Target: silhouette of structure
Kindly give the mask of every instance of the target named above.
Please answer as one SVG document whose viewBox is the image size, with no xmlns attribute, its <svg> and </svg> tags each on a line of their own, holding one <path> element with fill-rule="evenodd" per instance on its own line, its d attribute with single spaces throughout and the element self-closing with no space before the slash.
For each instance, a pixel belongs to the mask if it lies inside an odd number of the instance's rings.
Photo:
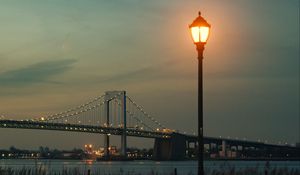
<svg viewBox="0 0 300 175">
<path fill-rule="evenodd" d="M 153 158 L 159 160 L 181 160 L 196 157 L 198 145 L 197 136 L 184 134 L 176 132 L 176 130 L 167 128 L 158 121 L 151 115 L 144 111 L 143 107 L 139 105 L 128 96 L 125 91 L 109 91 L 104 94 L 86 103 L 71 109 L 55 114 L 49 115 L 44 117 L 20 120 L 14 120 L 3 117 L 0 118 L 0 128 L 34 129 L 43 130 L 51 130 L 77 132 L 96 133 L 104 135 L 105 154 L 109 159 L 109 135 L 121 135 L 121 156 L 126 158 L 127 140 L 127 136 L 150 138 L 155 138 Z M 205 153 L 205 157 L 220 158 L 285 158 L 300 158 L 300 153 L 299 148 L 287 145 L 276 145 L 250 141 L 208 137 L 204 137 Z"/>
</svg>

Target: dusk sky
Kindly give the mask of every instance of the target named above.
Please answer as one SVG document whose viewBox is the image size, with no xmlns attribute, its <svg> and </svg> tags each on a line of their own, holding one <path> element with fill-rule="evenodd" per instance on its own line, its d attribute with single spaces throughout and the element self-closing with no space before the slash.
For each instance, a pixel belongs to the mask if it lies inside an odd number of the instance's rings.
<svg viewBox="0 0 300 175">
<path fill-rule="evenodd" d="M 142 0 L 89 0 L 85 1 L 77 0 L 27 0 L 0 0 L 0 115 L 13 119 L 35 118 L 59 112 L 84 103 L 108 90 L 126 90 L 129 96 L 142 106 L 159 121 L 168 127 L 182 132 L 193 133 L 197 131 L 197 53 L 187 26 L 197 17 L 199 9 L 212 27 L 211 34 L 204 53 L 204 135 L 217 137 L 246 138 L 250 140 L 266 140 L 272 143 L 285 142 L 294 143 L 299 142 L 299 19 L 299 0 L 154 0 L 150 1 Z M 40 145 L 65 149 L 80 147 L 87 142 L 102 146 L 103 136 L 94 134 L 73 133 L 53 131 L 7 129 L 0 129 L 0 149 L 14 145 L 19 148 L 36 148 Z M 128 145 L 132 146 L 151 141 L 144 139 L 130 139 Z M 120 138 L 116 136 L 113 144 L 118 144 Z"/>
</svg>

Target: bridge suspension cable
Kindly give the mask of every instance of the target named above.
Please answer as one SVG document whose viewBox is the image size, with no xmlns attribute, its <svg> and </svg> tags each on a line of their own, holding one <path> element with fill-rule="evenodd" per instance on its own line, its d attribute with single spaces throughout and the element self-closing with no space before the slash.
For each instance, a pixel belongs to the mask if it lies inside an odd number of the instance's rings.
<svg viewBox="0 0 300 175">
<path fill-rule="evenodd" d="M 87 123 L 91 125 L 94 124 L 99 125 L 104 124 L 106 123 L 102 123 L 102 119 L 105 115 L 104 113 L 104 109 L 101 109 L 102 106 L 109 101 L 111 101 L 115 99 L 122 94 L 120 93 L 108 99 L 104 100 L 104 95 L 99 96 L 88 102 L 79 106 L 70 109 L 63 112 L 58 113 L 50 115 L 46 117 L 42 117 L 34 119 L 33 118 L 34 121 L 51 122 L 73 123 L 81 124 L 85 124 Z"/>
<path fill-rule="evenodd" d="M 90 101 L 86 103 L 81 105 L 74 108 L 72 108 L 62 112 L 50 115 L 49 115 L 45 118 L 50 118 L 61 115 L 66 114 L 70 112 L 75 111 L 78 109 L 83 108 L 103 98 L 105 95 L 100 95 L 102 96 L 99 96 Z"/>
<path fill-rule="evenodd" d="M 120 96 L 123 95 L 123 91 L 112 96 L 107 96 L 108 94 L 101 95 L 83 104 L 65 111 L 43 117 L 25 120 L 26 121 L 40 122 L 47 123 L 75 124 L 79 125 L 98 126 L 108 127 L 115 128 L 122 128 L 124 125 L 124 119 L 125 118 L 121 117 L 123 107 L 127 106 L 126 111 L 124 111 L 128 116 L 126 120 L 126 124 L 127 128 L 148 131 L 162 131 L 166 128 L 152 116 L 144 111 L 143 107 L 139 105 L 128 96 L 124 97 L 128 100 L 125 100 L 127 104 L 120 104 L 124 102 Z M 0 115 L 0 120 L 4 120 L 4 117 Z"/>
<path fill-rule="evenodd" d="M 144 111 L 143 107 L 139 105 L 129 97 L 127 95 L 127 98 L 140 112 L 144 114 L 144 116 L 145 116 L 153 122 L 158 126 L 160 127 L 158 128 L 162 128 L 165 129 L 166 127 L 159 122 L 152 116 L 146 112 Z"/>
</svg>

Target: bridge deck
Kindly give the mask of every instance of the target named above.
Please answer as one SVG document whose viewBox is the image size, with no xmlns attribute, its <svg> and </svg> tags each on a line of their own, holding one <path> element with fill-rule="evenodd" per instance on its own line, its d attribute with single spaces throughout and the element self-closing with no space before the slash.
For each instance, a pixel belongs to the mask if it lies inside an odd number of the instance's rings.
<svg viewBox="0 0 300 175">
<path fill-rule="evenodd" d="M 123 128 L 108 127 L 98 126 L 83 125 L 75 124 L 53 123 L 33 121 L 6 120 L 0 120 L 0 128 L 5 128 L 28 129 L 51 130 L 61 131 L 78 132 L 92 133 L 105 134 L 118 135 L 122 135 L 123 131 Z M 235 145 L 259 147 L 271 147 L 276 148 L 295 149 L 299 149 L 295 147 L 288 145 L 282 145 L 268 144 L 260 142 L 250 141 L 244 140 L 228 139 L 224 138 L 204 137 L 204 143 L 217 143 L 221 144 L 222 141 L 226 141 L 227 144 L 231 145 Z M 127 136 L 141 137 L 148 138 L 171 138 L 173 133 L 168 132 L 140 130 L 131 128 L 126 129 Z M 198 137 L 194 135 L 184 135 L 187 141 L 197 142 Z"/>
<path fill-rule="evenodd" d="M 79 132 L 94 133 L 105 134 L 118 135 L 122 135 L 123 132 L 123 128 L 106 127 L 98 126 L 81 125 L 77 124 L 73 124 L 53 123 L 41 122 L 33 121 L 29 121 L 7 120 L 0 120 L 0 128 L 8 128 L 25 129 L 29 129 L 50 130 L 64 131 Z M 168 138 L 170 137 L 170 133 L 158 132 L 153 131 L 137 130 L 138 129 L 127 128 L 126 130 L 127 136 L 143 137 L 148 138 Z"/>
</svg>

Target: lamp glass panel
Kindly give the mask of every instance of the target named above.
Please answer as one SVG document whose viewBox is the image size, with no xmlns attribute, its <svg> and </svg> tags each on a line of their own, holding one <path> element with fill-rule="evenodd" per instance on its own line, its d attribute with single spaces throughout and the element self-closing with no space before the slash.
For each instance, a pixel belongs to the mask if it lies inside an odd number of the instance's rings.
<svg viewBox="0 0 300 175">
<path fill-rule="evenodd" d="M 200 36 L 200 42 L 206 43 L 207 40 L 209 35 L 209 27 L 200 27 L 199 30 L 200 35 L 199 33 Z"/>
<path fill-rule="evenodd" d="M 191 32 L 194 43 L 198 43 L 200 40 L 200 35 L 199 30 L 200 32 L 199 27 L 193 27 L 189 30 L 191 30 Z"/>
</svg>

